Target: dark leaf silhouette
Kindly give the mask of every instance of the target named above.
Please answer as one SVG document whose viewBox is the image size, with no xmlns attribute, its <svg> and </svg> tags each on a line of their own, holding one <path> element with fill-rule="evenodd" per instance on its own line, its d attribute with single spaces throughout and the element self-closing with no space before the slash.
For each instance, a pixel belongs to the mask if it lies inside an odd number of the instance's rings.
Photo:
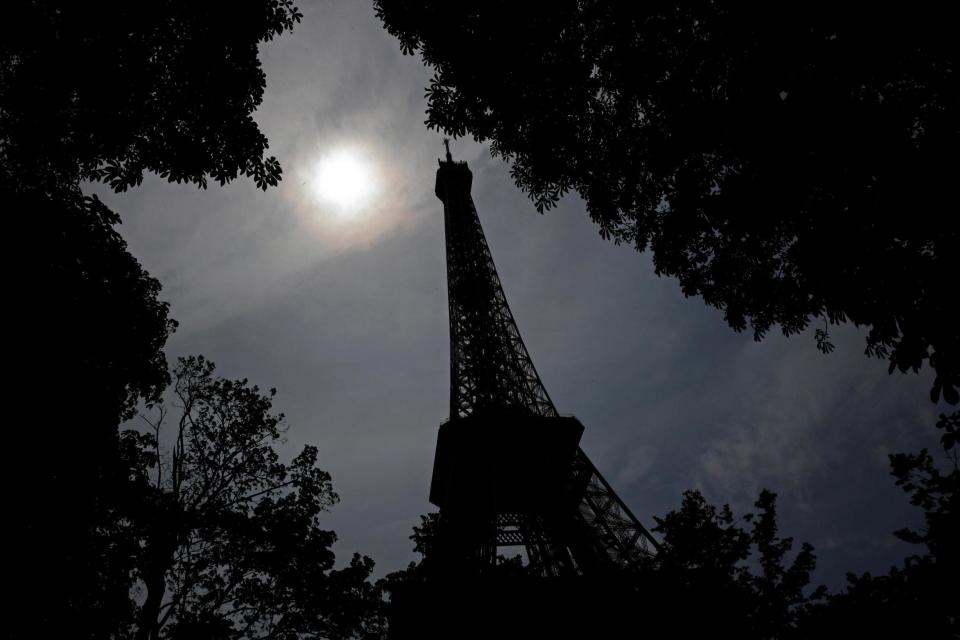
<svg viewBox="0 0 960 640">
<path fill-rule="evenodd" d="M 328 474 L 316 467 L 317 449 L 308 445 L 288 463 L 283 463 L 275 449 L 283 434 L 283 415 L 271 412 L 274 390 L 264 393 L 244 380 L 228 380 L 214 376 L 214 365 L 200 356 L 181 359 L 174 371 L 172 413 L 164 403 L 155 405 L 151 417 L 143 416 L 150 427 L 150 434 L 125 433 L 136 442 L 137 470 L 150 491 L 133 518 L 142 541 L 136 563 L 137 588 L 141 599 L 135 627 L 137 638 L 223 637 L 242 638 L 360 637 L 378 633 L 379 591 L 368 581 L 374 562 L 356 554 L 345 568 L 334 569 L 334 532 L 321 529 L 319 515 L 339 501 Z"/>
<path fill-rule="evenodd" d="M 13 588 L 7 603 L 20 614 L 11 618 L 12 635 L 53 635 L 55 629 L 69 629 L 73 637 L 103 637 L 129 617 L 129 551 L 122 512 L 135 493 L 122 457 L 116 425 L 132 414 L 137 401 L 155 399 L 169 381 L 163 347 L 176 325 L 168 316 L 168 305 L 159 299 L 160 285 L 129 252 L 116 227 L 119 217 L 95 197 L 85 197 L 75 185 L 43 190 L 13 186 L 0 180 L 0 195 L 10 219 L 16 254 L 16 276 L 10 291 L 13 364 L 18 378 L 29 383 L 20 386 L 18 407 L 12 411 L 9 450 L 15 452 L 3 466 L 5 481 L 20 488 L 12 493 L 7 534 L 15 550 L 7 567 Z"/>
<path fill-rule="evenodd" d="M 868 327 L 866 353 L 890 359 L 892 370 L 918 371 L 925 361 L 937 372 L 933 399 L 957 403 L 960 384 L 960 309 L 953 301 L 960 272 L 960 221 L 954 176 L 960 175 L 960 89 L 953 22 L 947 8 L 912 11 L 851 6 L 714 3 L 644 3 L 562 0 L 548 5 L 497 0 L 374 0 L 377 13 L 406 54 L 419 53 L 434 73 L 427 90 L 427 125 L 458 137 L 470 134 L 510 164 L 511 176 L 543 212 L 571 190 L 581 194 L 602 236 L 652 252 L 657 273 L 676 277 L 684 292 L 720 309 L 734 330 L 751 329 L 758 340 L 777 325 L 787 336 L 805 330 L 813 317 Z M 833 347 L 818 334 L 821 350 Z"/>
<path fill-rule="evenodd" d="M 129 443 L 118 438 L 117 427 L 139 400 L 151 400 L 168 382 L 162 347 L 175 325 L 168 317 L 167 305 L 159 300 L 160 286 L 129 253 L 116 228 L 120 218 L 96 199 L 81 195 L 82 179 L 104 182 L 119 192 L 140 184 L 146 170 L 170 180 L 205 186 L 211 177 L 222 184 L 243 174 L 264 189 L 280 180 L 280 166 L 274 158 L 264 158 L 267 142 L 252 118 L 266 85 L 257 55 L 259 44 L 292 28 L 302 17 L 290 0 L 184 3 L 68 2 L 16 0 L 5 5 L 0 34 L 0 190 L 15 254 L 13 297 L 13 369 L 26 384 L 10 450 L 23 452 L 4 468 L 5 484 L 16 487 L 7 531 L 17 552 L 11 566 L 11 636 L 105 638 L 130 620 L 130 552 L 125 543 L 126 513 L 139 494 L 120 453 Z"/>
<path fill-rule="evenodd" d="M 955 638 L 960 630 L 956 604 L 960 599 L 957 577 L 960 566 L 958 543 L 960 539 L 960 472 L 955 451 L 948 469 L 939 469 L 927 449 L 919 453 L 890 455 L 891 469 L 897 485 L 910 495 L 910 502 L 924 512 L 924 527 L 920 530 L 905 528 L 894 533 L 903 541 L 925 547 L 906 559 L 901 567 L 894 567 L 885 575 L 847 574 L 848 585 L 843 592 L 833 595 L 825 605 L 809 608 L 802 637 L 809 638 L 853 636 L 887 638 L 915 637 L 932 638 Z M 945 436 L 955 433 L 956 414 L 942 417 L 938 427 L 945 430 Z"/>
<path fill-rule="evenodd" d="M 146 170 L 172 181 L 206 187 L 209 178 L 223 184 L 244 175 L 252 178 L 260 189 L 277 184 L 282 172 L 274 157 L 264 157 L 268 142 L 252 117 L 264 94 L 265 78 L 259 59 L 258 45 L 293 28 L 302 16 L 291 0 L 262 0 L 237 4 L 223 1 L 149 3 L 112 1 L 91 3 L 17 0 L 5 8 L 3 37 L 0 41 L 0 137 L 4 142 L 5 170 L 36 179 L 79 178 L 104 182 L 118 192 L 140 185 Z"/>
<path fill-rule="evenodd" d="M 504 589 L 514 588 L 532 602 L 543 591 L 558 597 L 576 595 L 570 606 L 577 607 L 576 615 L 590 622 L 567 620 L 563 611 L 552 609 L 554 619 L 538 621 L 542 629 L 551 624 L 572 629 L 581 627 L 626 633 L 636 631 L 636 619 L 623 611 L 644 612 L 644 632 L 677 637 L 711 636 L 753 638 L 779 638 L 797 634 L 807 607 L 824 600 L 826 588 L 808 589 L 815 561 L 812 545 L 804 543 L 799 552 L 792 554 L 793 540 L 777 536 L 776 495 L 763 490 L 755 503 L 759 513 L 736 517 L 729 506 L 711 506 L 699 491 L 686 491 L 679 509 L 654 519 L 661 542 L 661 552 L 647 559 L 635 573 L 605 575 L 593 584 L 584 575 L 582 587 L 565 591 L 576 582 L 548 584 L 551 580 L 529 574 L 520 559 L 501 558 L 491 577 Z M 438 514 L 432 513 L 422 517 L 411 538 L 423 559 L 401 571 L 388 574 L 382 586 L 402 597 L 405 586 L 429 581 L 440 523 Z M 503 621 L 524 620 L 522 610 L 505 610 L 498 613 Z M 584 598 L 592 589 L 602 595 L 597 602 Z M 602 627 L 595 618 L 596 614 L 607 615 Z M 740 522 L 753 523 L 750 528 L 742 528 Z M 508 629 L 502 636 L 514 637 Z"/>
</svg>

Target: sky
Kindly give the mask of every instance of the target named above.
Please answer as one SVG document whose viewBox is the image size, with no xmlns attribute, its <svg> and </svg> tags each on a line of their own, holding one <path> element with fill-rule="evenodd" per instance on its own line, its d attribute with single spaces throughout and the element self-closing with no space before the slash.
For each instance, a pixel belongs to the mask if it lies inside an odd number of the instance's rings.
<svg viewBox="0 0 960 640">
<path fill-rule="evenodd" d="M 322 521 L 340 537 L 334 548 L 343 562 L 355 551 L 370 555 L 380 576 L 416 559 L 409 536 L 420 514 L 433 510 L 427 499 L 438 425 L 448 418 L 449 352 L 442 205 L 433 194 L 436 159 L 443 155 L 442 136 L 424 127 L 424 89 L 431 75 L 418 57 L 405 56 L 363 1 L 299 1 L 305 19 L 293 32 L 260 47 L 268 86 L 256 119 L 285 170 L 282 185 L 262 193 L 249 180 L 203 190 L 147 177 L 141 187 L 121 195 L 91 187 L 123 220 L 120 231 L 147 270 L 160 280 L 179 328 L 167 344 L 168 359 L 201 353 L 217 364 L 219 374 L 279 389 L 274 408 L 286 414 L 288 429 L 281 453 L 290 458 L 307 443 L 319 446 L 319 465 L 330 472 L 341 500 Z M 452 142 L 455 159 L 466 160 L 474 174 L 473 195 L 504 289 L 529 352 L 559 412 L 576 415 L 586 427 L 581 446 L 643 524 L 679 506 L 683 490 L 697 488 L 714 504 L 730 503 L 738 515 L 750 509 L 761 487 L 779 493 L 780 534 L 814 544 L 819 563 L 813 579 L 840 588 L 846 571 L 882 573 L 917 549 L 896 540 L 893 530 L 920 524 L 919 514 L 889 475 L 888 453 L 938 447 L 933 425 L 940 410 L 928 400 L 931 373 L 887 375 L 887 363 L 864 356 L 864 331 L 848 326 L 831 328 L 835 353 L 818 353 L 812 332 L 788 338 L 773 333 L 760 343 L 727 327 L 720 312 L 682 294 L 675 279 L 656 277 L 649 255 L 602 240 L 575 193 L 546 215 L 539 215 L 485 146 L 467 138 Z M 330 192 L 354 179 L 344 166 L 361 171 L 358 197 L 344 205 Z"/>
</svg>

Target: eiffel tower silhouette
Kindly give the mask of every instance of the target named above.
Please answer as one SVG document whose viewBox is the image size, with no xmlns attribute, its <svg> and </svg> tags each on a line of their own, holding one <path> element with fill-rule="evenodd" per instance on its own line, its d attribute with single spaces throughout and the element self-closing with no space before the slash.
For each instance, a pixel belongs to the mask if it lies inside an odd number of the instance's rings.
<svg viewBox="0 0 960 640">
<path fill-rule="evenodd" d="M 644 557 L 656 553 L 657 543 L 610 486 L 578 445 L 584 426 L 574 417 L 560 415 L 543 385 L 518 330 L 508 304 L 471 195 L 472 174 L 465 162 L 453 161 L 446 139 L 446 160 L 439 160 L 435 190 L 444 207 L 450 336 L 450 417 L 439 429 L 429 501 L 441 509 L 424 584 L 394 595 L 391 637 L 486 637 L 490 632 L 482 616 L 509 619 L 510 624 L 499 626 L 498 637 L 518 637 L 544 630 L 543 622 L 551 606 L 585 608 L 584 599 L 607 600 L 619 577 L 629 574 Z M 522 550 L 521 568 L 505 559 L 510 548 Z"/>
</svg>

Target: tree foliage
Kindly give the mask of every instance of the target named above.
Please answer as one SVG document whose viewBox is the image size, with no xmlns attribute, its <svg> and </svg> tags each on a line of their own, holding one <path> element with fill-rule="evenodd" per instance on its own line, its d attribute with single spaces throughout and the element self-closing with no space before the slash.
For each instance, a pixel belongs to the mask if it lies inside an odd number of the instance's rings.
<svg viewBox="0 0 960 640">
<path fill-rule="evenodd" d="M 604 593 L 598 611 L 641 611 L 644 632 L 674 637 L 734 637 L 764 639 L 846 637 L 902 638 L 955 638 L 960 630 L 956 604 L 959 600 L 957 542 L 960 538 L 958 490 L 960 482 L 956 453 L 957 417 L 944 415 L 938 424 L 951 462 L 946 470 L 938 468 L 929 452 L 891 455 L 891 474 L 924 514 L 924 526 L 921 530 L 904 529 L 895 533 L 902 540 L 925 547 L 885 574 L 848 574 L 846 588 L 830 594 L 824 586 L 809 587 L 816 562 L 813 546 L 803 543 L 795 553 L 792 538 L 779 536 L 775 494 L 764 489 L 759 495 L 753 512 L 737 517 L 729 506 L 713 506 L 696 489 L 684 493 L 679 508 L 655 519 L 660 552 L 643 562 L 636 573 L 621 576 L 605 575 L 599 583 L 585 582 L 587 589 Z M 394 595 L 409 596 L 410 586 L 429 585 L 431 556 L 436 547 L 439 517 L 434 513 L 422 517 L 411 538 L 422 560 L 387 576 L 382 585 Z M 621 633 L 637 630 L 635 617 L 610 618 L 581 608 L 578 613 L 595 630 L 601 621 Z M 510 567 L 528 604 L 550 586 L 531 581 L 521 567 Z M 554 624 L 572 625 L 556 610 Z M 523 613 L 506 611 L 503 615 L 525 620 Z M 603 592 L 601 586 L 616 583 L 614 590 Z M 608 598 L 619 598 L 615 606 Z"/>
<path fill-rule="evenodd" d="M 293 28 L 302 16 L 291 0 L 259 0 L 252 2 L 121 2 L 76 3 L 51 0 L 17 0 L 6 8 L 0 51 L 0 137 L 7 170 L 39 180 L 65 176 L 105 182 L 118 192 L 139 184 L 146 170 L 171 180 L 206 186 L 208 178 L 223 184 L 241 175 L 251 177 L 261 189 L 277 183 L 282 172 L 275 157 L 263 158 L 268 142 L 251 116 L 263 98 L 266 78 L 260 66 L 258 45 Z"/>
<path fill-rule="evenodd" d="M 160 286 L 129 253 L 116 228 L 120 218 L 94 197 L 82 196 L 81 180 L 101 181 L 120 191 L 140 183 L 146 170 L 168 179 L 205 186 L 209 178 L 223 183 L 244 174 L 265 189 L 281 177 L 277 160 L 263 157 L 267 142 L 252 118 L 266 85 L 258 58 L 258 45 L 291 28 L 302 17 L 290 0 L 263 0 L 245 3 L 164 1 L 143 3 L 16 0 L 4 5 L 4 19 L 0 25 L 0 191 L 16 256 L 12 266 L 13 368 L 22 384 L 21 411 L 14 419 L 12 450 L 24 453 L 3 467 L 5 485 L 21 487 L 13 494 L 8 532 L 17 552 L 11 566 L 10 635 L 106 638 L 129 614 L 128 581 L 131 554 L 124 545 L 125 513 L 134 497 L 116 428 L 138 401 L 154 399 L 169 381 L 162 347 L 175 325 L 159 297 Z"/>
<path fill-rule="evenodd" d="M 40 368 L 47 368 L 55 361 L 59 380 L 70 380 L 68 390 L 75 398 L 85 397 L 88 405 L 96 406 L 104 418 L 111 422 L 132 417 L 136 401 L 155 399 L 169 382 L 163 346 L 178 324 L 169 317 L 169 304 L 160 299 L 161 286 L 127 250 L 127 246 L 117 229 L 120 217 L 95 196 L 84 196 L 76 186 L 68 186 L 46 193 L 35 190 L 2 189 L 2 197 L 14 221 L 18 243 L 30 249 L 17 260 L 22 276 L 16 279 L 15 289 L 20 307 L 17 321 L 28 333 L 20 335 L 43 336 L 43 340 L 32 344 Z"/>
<path fill-rule="evenodd" d="M 942 415 L 937 427 L 943 431 L 942 440 L 950 463 L 945 470 L 937 466 L 932 455 L 925 449 L 917 454 L 894 454 L 890 456 L 892 474 L 901 488 L 910 495 L 910 503 L 923 510 L 924 526 L 919 530 L 904 528 L 894 534 L 903 541 L 926 548 L 906 558 L 901 567 L 893 567 L 885 574 L 847 574 L 847 589 L 832 596 L 824 606 L 812 608 L 804 625 L 805 637 L 818 638 L 826 636 L 955 638 L 960 634 L 960 618 L 958 614 L 960 562 L 958 543 L 960 539 L 960 480 L 956 441 L 959 424 L 955 412 L 952 416 Z"/>
<path fill-rule="evenodd" d="M 602 235 L 652 252 L 657 273 L 676 277 L 686 295 L 697 295 L 724 312 L 729 325 L 739 331 L 750 327 L 758 340 L 777 324 L 789 336 L 819 317 L 818 347 L 830 351 L 829 324 L 847 321 L 869 327 L 866 353 L 890 359 L 890 370 L 917 371 L 927 360 L 937 373 L 930 397 L 956 404 L 960 382 L 960 313 L 953 302 L 960 266 L 960 228 L 954 184 L 960 165 L 955 149 L 960 145 L 960 82 L 952 22 L 946 8 L 906 11 L 877 7 L 696 2 L 609 3 L 596 0 L 519 4 L 502 0 L 375 0 L 376 12 L 407 54 L 418 53 L 435 72 L 427 89 L 427 125 L 457 136 L 472 135 L 511 164 L 511 175 L 542 212 L 570 190 L 581 194 Z"/>
<path fill-rule="evenodd" d="M 661 535 L 661 552 L 651 558 L 641 577 L 662 600 L 657 608 L 681 616 L 681 609 L 695 609 L 700 613 L 695 617 L 674 619 L 664 625 L 684 630 L 679 635 L 694 635 L 714 633 L 750 638 L 781 638 L 795 634 L 805 607 L 825 596 L 826 590 L 822 586 L 809 593 L 807 588 L 816 562 L 813 547 L 805 542 L 797 553 L 791 554 L 794 539 L 778 537 L 776 494 L 763 489 L 754 505 L 758 511 L 735 519 L 730 506 L 716 507 L 708 503 L 699 491 L 692 490 L 684 493 L 680 508 L 656 519 L 655 532 Z M 740 527 L 740 521 L 750 524 L 749 528 Z"/>
<path fill-rule="evenodd" d="M 903 528 L 895 534 L 906 542 L 925 546 L 929 555 L 956 571 L 960 571 L 960 559 L 957 555 L 957 542 L 960 538 L 960 474 L 958 467 L 957 435 L 960 430 L 960 420 L 956 413 L 950 415 L 942 415 L 936 426 L 943 431 L 942 439 L 945 450 L 951 458 L 952 466 L 947 472 L 941 471 L 934 463 L 933 456 L 925 448 L 918 454 L 899 453 L 890 456 L 892 472 L 896 479 L 896 484 L 909 494 L 911 503 L 923 510 L 925 527 L 921 532 Z"/>
<path fill-rule="evenodd" d="M 904 529 L 895 533 L 902 540 L 926 547 L 883 575 L 848 574 L 846 589 L 830 593 L 822 586 L 812 590 L 808 587 L 815 564 L 814 548 L 805 542 L 796 554 L 791 554 L 792 538 L 779 538 L 774 493 L 762 491 L 755 505 L 757 512 L 736 518 L 728 506 L 714 507 L 698 491 L 685 492 L 680 508 L 656 520 L 662 551 L 643 569 L 642 582 L 651 586 L 645 593 L 646 604 L 663 616 L 662 624 L 679 636 L 726 635 L 751 638 L 902 637 L 954 638 L 960 629 L 955 602 L 959 600 L 957 550 L 960 476 L 954 456 L 949 471 L 939 470 L 926 450 L 918 454 L 892 454 L 890 470 L 913 504 L 923 510 L 925 527 L 919 531 Z M 939 425 L 946 435 L 956 432 L 957 424 L 944 415 Z M 697 616 L 684 615 L 695 609 Z"/>
<path fill-rule="evenodd" d="M 911 503 L 923 511 L 925 525 L 922 530 L 903 529 L 894 533 L 902 540 L 926 547 L 883 575 L 848 573 L 846 589 L 829 594 L 824 587 L 808 589 L 815 561 L 812 545 L 804 543 L 790 561 L 792 539 L 778 536 L 774 493 L 763 490 L 756 503 L 757 513 L 736 518 L 728 506 L 718 508 L 706 502 L 698 491 L 685 492 L 680 508 L 656 520 L 662 550 L 644 570 L 643 581 L 651 585 L 647 598 L 655 601 L 654 609 L 666 615 L 673 630 L 684 629 L 679 635 L 725 634 L 751 638 L 901 637 L 954 638 L 960 630 L 956 604 L 960 599 L 957 583 L 958 567 L 957 542 L 960 538 L 958 490 L 960 478 L 955 454 L 947 471 L 939 469 L 926 449 L 918 454 L 891 454 L 891 472 L 899 486 L 909 494 Z M 957 433 L 957 422 L 944 415 L 938 425 L 946 436 Z M 683 611 L 697 610 L 696 617 L 684 617 Z"/>
<path fill-rule="evenodd" d="M 368 580 L 374 561 L 355 554 L 346 568 L 334 569 L 334 532 L 320 529 L 319 515 L 338 502 L 329 474 L 316 467 L 317 447 L 307 446 L 288 463 L 282 463 L 275 448 L 282 436 L 284 415 L 272 413 L 273 388 L 266 394 L 244 380 L 228 380 L 214 376 L 214 365 L 201 357 L 181 358 L 174 372 L 173 417 L 165 404 L 156 404 L 153 418 L 147 418 L 151 433 L 127 431 L 124 436 L 136 454 L 135 468 L 149 495 L 132 518 L 141 541 L 136 567 L 139 608 L 136 621 L 137 638 L 350 638 L 370 635 L 378 631 L 379 592 Z M 173 426 L 173 434 L 163 432 L 169 420 Z"/>
<path fill-rule="evenodd" d="M 643 611 L 645 632 L 680 637 L 711 635 L 751 638 L 782 638 L 796 633 L 807 607 L 825 597 L 825 588 L 807 589 L 816 563 L 812 545 L 805 543 L 793 554 L 793 539 L 778 536 L 776 494 L 762 490 L 755 505 L 759 512 L 736 518 L 729 506 L 717 507 L 708 503 L 700 492 L 691 490 L 684 493 L 680 508 L 655 519 L 661 550 L 632 572 L 582 576 L 580 588 L 575 581 L 550 584 L 551 579 L 525 570 L 519 558 L 502 558 L 487 577 L 499 578 L 498 587 L 525 593 L 527 609 L 502 612 L 503 619 L 529 623 L 525 618 L 533 602 L 542 602 L 545 592 L 556 598 L 575 596 L 571 606 L 585 606 L 578 614 L 579 622 L 565 621 L 563 612 L 552 611 L 553 619 L 536 624 L 627 632 L 636 630 L 636 619 L 622 614 L 627 610 Z M 410 537 L 422 560 L 385 577 L 384 588 L 403 597 L 411 584 L 429 585 L 437 576 L 434 566 L 440 515 L 432 513 L 422 517 Z M 618 611 L 617 617 L 609 618 L 610 611 Z"/>
<path fill-rule="evenodd" d="M 0 196 L 11 221 L 11 239 L 17 250 L 9 290 L 12 362 L 18 384 L 18 400 L 11 412 L 10 450 L 18 452 L 3 465 L 4 482 L 19 489 L 11 493 L 6 533 L 15 552 L 7 569 L 14 588 L 10 596 L 12 635 L 36 636 L 64 627 L 75 637 L 102 637 L 128 614 L 127 581 L 129 551 L 118 545 L 122 506 L 130 498 L 127 471 L 120 456 L 117 426 L 120 420 L 132 416 L 136 401 L 156 398 L 169 382 L 162 348 L 176 325 L 168 316 L 168 305 L 159 299 L 160 285 L 130 253 L 115 227 L 119 218 L 96 197 L 83 196 L 76 185 L 44 191 L 0 185 Z"/>
</svg>

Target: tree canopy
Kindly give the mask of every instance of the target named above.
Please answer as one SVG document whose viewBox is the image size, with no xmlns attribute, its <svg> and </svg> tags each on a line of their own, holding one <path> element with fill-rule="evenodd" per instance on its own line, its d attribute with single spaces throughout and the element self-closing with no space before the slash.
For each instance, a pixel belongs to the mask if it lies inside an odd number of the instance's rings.
<svg viewBox="0 0 960 640">
<path fill-rule="evenodd" d="M 362 637 L 378 632 L 379 592 L 368 580 L 374 561 L 356 554 L 346 567 L 334 569 L 333 532 L 320 528 L 320 514 L 338 502 L 329 474 L 316 467 L 317 447 L 307 446 L 288 463 L 281 462 L 277 450 L 284 428 L 283 414 L 272 413 L 273 388 L 265 394 L 245 380 L 229 380 L 214 376 L 214 365 L 200 356 L 180 359 L 174 373 L 171 404 L 155 404 L 151 417 L 144 416 L 150 432 L 124 432 L 136 477 L 148 496 L 135 509 L 129 531 L 138 538 L 134 589 L 139 605 L 135 618 L 136 638 L 343 638 Z"/>
<path fill-rule="evenodd" d="M 129 548 L 117 543 L 132 496 L 117 428 L 139 401 L 155 399 L 169 379 L 162 347 L 175 325 L 160 297 L 160 286 L 130 253 L 116 228 L 121 218 L 96 198 L 82 195 L 82 180 L 101 181 L 119 192 L 140 183 L 145 172 L 200 186 L 247 176 L 263 189 L 278 182 L 281 174 L 276 158 L 264 157 L 268 142 L 252 118 L 266 86 L 258 55 L 260 44 L 292 28 L 302 17 L 291 0 L 132 3 L 110 0 L 91 4 L 50 0 L 15 0 L 5 6 L 0 32 L 0 194 L 17 250 L 8 305 L 13 309 L 13 370 L 24 383 L 12 422 L 14 461 L 4 466 L 4 483 L 14 487 L 8 532 L 17 551 L 11 565 L 11 634 L 33 637 L 65 630 L 73 637 L 105 638 L 128 613 Z"/>
<path fill-rule="evenodd" d="M 126 2 L 115 0 L 90 4 L 50 0 L 16 1 L 6 8 L 0 50 L 0 132 L 5 171 L 34 181 L 66 176 L 105 182 L 119 192 L 140 183 L 146 170 L 171 180 L 206 186 L 209 178 L 222 184 L 241 176 L 252 177 L 261 188 L 276 184 L 282 174 L 276 157 L 263 157 L 268 141 L 252 118 L 266 85 L 258 50 L 259 44 L 293 28 L 302 16 L 291 0 L 259 0 L 252 2 Z"/>
<path fill-rule="evenodd" d="M 525 593 L 527 608 L 547 593 L 558 602 L 584 607 L 573 621 L 560 612 L 552 612 L 552 619 L 537 622 L 544 629 L 551 625 L 582 630 L 585 635 L 600 630 L 622 634 L 637 631 L 637 619 L 624 611 L 643 612 L 643 628 L 649 633 L 681 637 L 698 637 L 709 635 L 751 638 L 783 638 L 795 633 L 807 606 L 824 598 L 825 588 L 807 589 L 816 563 L 812 545 L 804 543 L 798 552 L 792 553 L 793 539 L 778 536 L 776 495 L 764 489 L 755 504 L 759 512 L 735 518 L 730 506 L 717 507 L 708 503 L 699 491 L 685 491 L 680 508 L 654 520 L 661 541 L 660 550 L 633 569 L 618 571 L 613 567 L 598 575 L 583 575 L 580 587 L 559 577 L 545 578 L 532 572 L 520 556 L 502 559 L 488 570 L 487 579 L 498 579 L 497 587 Z M 403 604 L 410 586 L 430 584 L 441 515 L 432 513 L 422 517 L 410 538 L 423 559 L 385 577 L 384 587 Z M 501 612 L 501 620 L 525 621 L 530 609 Z"/>
<path fill-rule="evenodd" d="M 956 404 L 960 382 L 960 309 L 953 301 L 960 267 L 960 220 L 954 180 L 960 173 L 960 92 L 954 31 L 946 8 L 911 11 L 861 6 L 651 2 L 613 3 L 596 0 L 519 4 L 502 0 L 375 0 L 376 12 L 407 54 L 419 53 L 434 73 L 427 89 L 427 126 L 458 136 L 470 134 L 511 164 L 511 176 L 543 212 L 571 190 L 579 193 L 604 237 L 652 251 L 656 273 L 676 277 L 685 295 L 697 295 L 721 310 L 734 330 L 752 329 L 757 340 L 777 325 L 787 335 L 803 331 L 816 317 L 818 347 L 830 351 L 829 324 L 847 321 L 868 327 L 866 353 L 890 359 L 890 370 L 916 371 L 927 361 L 937 374 L 930 396 Z"/>
<path fill-rule="evenodd" d="M 755 512 L 736 514 L 728 505 L 714 506 L 697 490 L 685 491 L 679 507 L 653 519 L 660 546 L 658 553 L 645 559 L 635 571 L 606 575 L 591 588 L 602 590 L 603 585 L 616 584 L 613 601 L 600 601 L 600 615 L 588 609 L 578 609 L 578 618 L 590 619 L 589 627 L 594 630 L 605 624 L 621 633 L 638 629 L 638 618 L 623 612 L 639 612 L 644 632 L 676 637 L 796 638 L 853 637 L 901 638 L 906 637 L 953 638 L 960 627 L 954 612 L 960 591 L 956 585 L 960 473 L 957 466 L 956 439 L 960 426 L 954 417 L 943 416 L 938 424 L 952 459 L 948 468 L 939 469 L 928 452 L 890 455 L 892 476 L 923 514 L 925 526 L 922 530 L 904 529 L 895 533 L 900 539 L 923 547 L 897 567 L 893 567 L 885 574 L 847 574 L 847 587 L 833 592 L 810 584 L 816 561 L 813 545 L 804 542 L 794 551 L 794 540 L 779 533 L 776 494 L 762 489 L 754 505 Z M 404 624 L 410 587 L 429 583 L 440 515 L 432 513 L 422 517 L 410 538 L 422 560 L 387 576 L 383 582 Z M 493 569 L 518 581 L 528 601 L 547 586 L 524 580 L 525 567 L 516 558 Z M 505 619 L 514 614 L 507 610 L 501 614 Z"/>
<path fill-rule="evenodd" d="M 812 545 L 803 542 L 799 551 L 792 555 L 793 538 L 779 538 L 776 507 L 776 494 L 766 490 L 761 491 L 755 504 L 758 513 L 747 513 L 736 519 L 729 506 L 717 507 L 708 503 L 698 490 L 684 492 L 680 508 L 656 519 L 654 532 L 661 535 L 661 552 L 649 559 L 649 566 L 645 568 L 645 581 L 662 593 L 660 606 L 680 616 L 682 609 L 693 605 L 701 614 L 682 623 L 676 620 L 667 624 L 685 625 L 683 635 L 709 634 L 719 629 L 746 638 L 782 638 L 795 634 L 806 606 L 826 596 L 826 588 L 807 589 L 816 561 Z"/>
<path fill-rule="evenodd" d="M 924 526 L 918 530 L 905 528 L 893 533 L 902 540 L 921 547 L 898 567 L 893 567 L 885 574 L 847 574 L 848 583 L 845 590 L 832 596 L 826 606 L 810 608 L 804 625 L 805 637 L 891 637 L 955 638 L 960 632 L 960 618 L 956 615 L 960 592 L 957 581 L 960 564 L 958 549 L 960 534 L 960 459 L 957 445 L 960 423 L 955 413 L 951 416 L 942 415 L 937 424 L 948 460 L 946 466 L 935 465 L 933 456 L 925 449 L 916 454 L 899 453 L 890 456 L 891 472 L 899 486 L 910 496 L 910 502 L 923 511 Z"/>
<path fill-rule="evenodd" d="M 137 401 L 156 398 L 169 381 L 163 347 L 176 325 L 160 297 L 161 286 L 130 253 L 115 227 L 119 217 L 94 196 L 84 196 L 75 184 L 46 190 L 0 187 L 0 197 L 11 220 L 13 245 L 19 249 L 13 268 L 8 300 L 12 313 L 12 369 L 19 380 L 17 402 L 11 404 L 9 446 L 16 454 L 3 465 L 7 486 L 16 486 L 8 505 L 10 524 L 6 532 L 16 550 L 8 568 L 14 585 L 11 608 L 21 612 L 10 625 L 25 624 L 24 635 L 34 635 L 48 624 L 70 628 L 75 637 L 102 637 L 127 605 L 126 552 L 97 533 L 115 530 L 119 526 L 118 506 L 128 498 L 127 474 L 119 454 L 118 422 L 133 415 Z"/>
</svg>

